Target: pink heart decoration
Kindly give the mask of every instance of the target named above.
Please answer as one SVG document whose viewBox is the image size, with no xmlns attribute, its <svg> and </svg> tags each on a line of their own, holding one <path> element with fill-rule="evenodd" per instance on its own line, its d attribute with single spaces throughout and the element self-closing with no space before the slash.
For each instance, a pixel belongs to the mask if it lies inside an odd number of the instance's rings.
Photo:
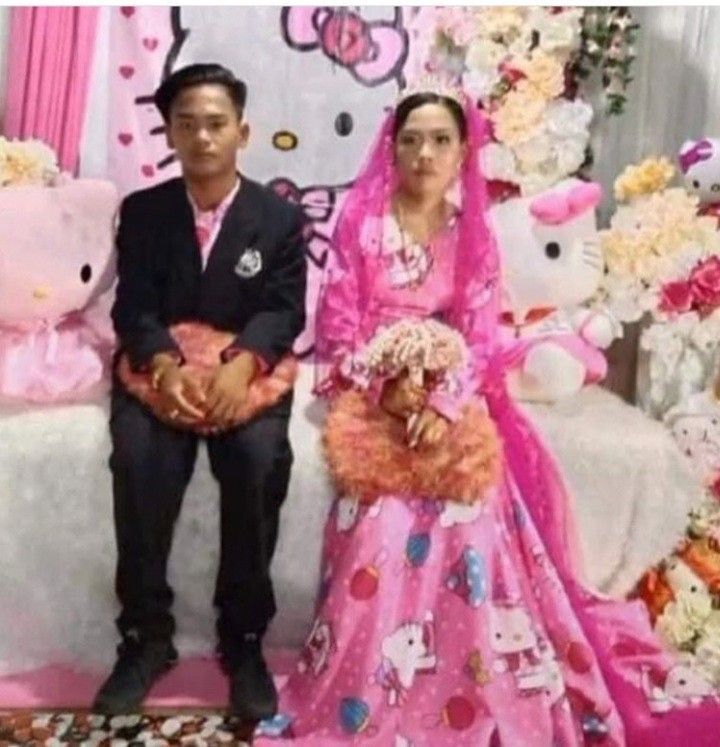
<svg viewBox="0 0 720 747">
<path fill-rule="evenodd" d="M 120 11 L 125 18 L 130 18 L 135 12 L 135 7 L 131 6 L 121 6 Z"/>
<path fill-rule="evenodd" d="M 143 38 L 142 43 L 145 48 L 149 51 L 154 51 L 157 47 L 159 42 L 158 39 L 153 37 L 154 38 Z"/>
<path fill-rule="evenodd" d="M 144 164 L 141 168 L 141 172 L 144 176 L 149 178 L 154 176 L 155 170 L 153 166 L 149 164 Z"/>
<path fill-rule="evenodd" d="M 118 139 L 121 144 L 125 146 L 129 145 L 133 139 L 133 134 L 126 132 L 120 132 L 118 135 Z"/>
<path fill-rule="evenodd" d="M 123 78 L 128 79 L 132 77 L 135 71 L 135 67 L 128 65 L 120 66 L 119 71 Z"/>
</svg>

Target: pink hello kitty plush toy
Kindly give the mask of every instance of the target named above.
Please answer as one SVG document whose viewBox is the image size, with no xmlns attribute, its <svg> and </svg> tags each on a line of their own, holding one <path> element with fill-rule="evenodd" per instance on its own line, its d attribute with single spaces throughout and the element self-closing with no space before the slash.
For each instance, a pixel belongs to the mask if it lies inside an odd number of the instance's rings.
<svg viewBox="0 0 720 747">
<path fill-rule="evenodd" d="M 114 218 L 118 202 L 117 190 L 111 182 L 91 179 L 68 179 L 53 186 L 17 185 L 0 188 L 0 213 L 3 217 L 0 235 L 0 396 L 40 403 L 79 400 L 98 384 L 109 382 L 108 371 L 113 342 L 107 293 L 114 279 Z"/>
<path fill-rule="evenodd" d="M 501 333 L 509 370 L 508 385 L 514 396 L 521 400 L 550 402 L 575 394 L 585 385 L 602 380 L 607 372 L 607 363 L 603 352 L 622 331 L 621 325 L 604 310 L 588 308 L 582 305 L 596 293 L 603 273 L 604 263 L 599 241 L 594 210 L 601 200 L 602 192 L 599 184 L 570 179 L 535 197 L 515 198 L 494 206 L 490 212 L 503 263 L 503 310 L 501 316 Z"/>
</svg>

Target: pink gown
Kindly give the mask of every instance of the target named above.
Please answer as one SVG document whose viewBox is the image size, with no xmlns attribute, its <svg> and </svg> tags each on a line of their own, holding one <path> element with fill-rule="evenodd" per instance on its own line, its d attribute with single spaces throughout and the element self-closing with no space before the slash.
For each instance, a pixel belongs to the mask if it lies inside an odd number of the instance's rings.
<svg viewBox="0 0 720 747">
<path fill-rule="evenodd" d="M 289 744 L 317 747 L 350 744 L 396 747 L 566 747 L 588 743 L 624 745 L 623 727 L 596 660 L 525 505 L 526 500 L 506 464 L 500 483 L 472 507 L 419 497 L 415 500 L 387 495 L 372 506 L 362 506 L 349 497 L 338 496 L 325 527 L 321 587 L 314 624 L 295 668 L 281 694 L 279 716 L 261 725 L 256 744 L 266 744 L 263 734 Z M 453 295 L 454 227 L 437 236 L 418 269 L 403 263 L 394 249 L 385 256 L 386 271 L 376 284 L 374 327 L 404 317 L 442 316 Z"/>
</svg>

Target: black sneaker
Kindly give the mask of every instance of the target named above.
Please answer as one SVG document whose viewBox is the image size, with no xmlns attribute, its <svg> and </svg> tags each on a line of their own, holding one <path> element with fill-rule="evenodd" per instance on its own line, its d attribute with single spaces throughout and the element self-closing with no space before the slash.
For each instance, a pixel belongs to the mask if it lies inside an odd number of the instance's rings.
<svg viewBox="0 0 720 747">
<path fill-rule="evenodd" d="M 275 686 L 263 656 L 260 637 L 248 636 L 246 640 L 239 644 L 231 656 L 224 656 L 224 666 L 230 677 L 230 714 L 244 721 L 258 721 L 275 716 L 278 706 L 278 698 Z"/>
<path fill-rule="evenodd" d="M 93 706 L 93 712 L 105 715 L 114 715 L 138 713 L 147 694 L 157 679 L 175 665 L 178 659 L 177 651 L 169 641 L 151 641 L 141 642 L 129 637 L 118 648 L 118 659 L 110 675 L 97 694 Z"/>
</svg>

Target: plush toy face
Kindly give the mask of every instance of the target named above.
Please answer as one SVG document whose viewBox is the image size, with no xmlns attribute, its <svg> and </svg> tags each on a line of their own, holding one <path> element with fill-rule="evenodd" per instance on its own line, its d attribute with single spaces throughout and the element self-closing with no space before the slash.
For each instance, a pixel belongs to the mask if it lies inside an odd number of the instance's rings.
<svg viewBox="0 0 720 747">
<path fill-rule="evenodd" d="M 517 198 L 495 206 L 491 211 L 491 220 L 496 233 L 503 264 L 504 284 L 504 304 L 507 309 L 518 312 L 540 307 L 570 307 L 583 302 L 596 291 L 602 275 L 603 262 L 597 231 L 594 209 L 600 199 L 599 186 L 568 179 L 548 192 L 532 198 Z"/>
<path fill-rule="evenodd" d="M 700 477 L 709 481 L 720 469 L 720 405 L 708 391 L 691 394 L 668 412 L 665 417 L 666 423 L 670 426 L 672 434 L 681 450 L 692 462 Z"/>
<path fill-rule="evenodd" d="M 672 433 L 681 450 L 693 461 L 700 474 L 711 474 L 720 469 L 720 426 L 720 417 L 712 417 L 708 415 L 690 415 L 677 418 L 672 428 Z"/>
<path fill-rule="evenodd" d="M 680 167 L 684 177 L 685 186 L 693 193 L 698 196 L 702 204 L 720 203 L 720 139 L 704 138 L 697 141 L 686 141 L 681 148 L 679 156 Z"/>
<path fill-rule="evenodd" d="M 0 323 L 8 326 L 41 320 L 54 321 L 70 312 L 82 309 L 101 292 L 109 287 L 113 276 L 114 217 L 118 200 L 116 188 L 110 182 L 95 180 L 75 180 L 56 187 L 10 187 L 0 190 L 0 213 L 6 216 L 0 238 Z"/>
</svg>

